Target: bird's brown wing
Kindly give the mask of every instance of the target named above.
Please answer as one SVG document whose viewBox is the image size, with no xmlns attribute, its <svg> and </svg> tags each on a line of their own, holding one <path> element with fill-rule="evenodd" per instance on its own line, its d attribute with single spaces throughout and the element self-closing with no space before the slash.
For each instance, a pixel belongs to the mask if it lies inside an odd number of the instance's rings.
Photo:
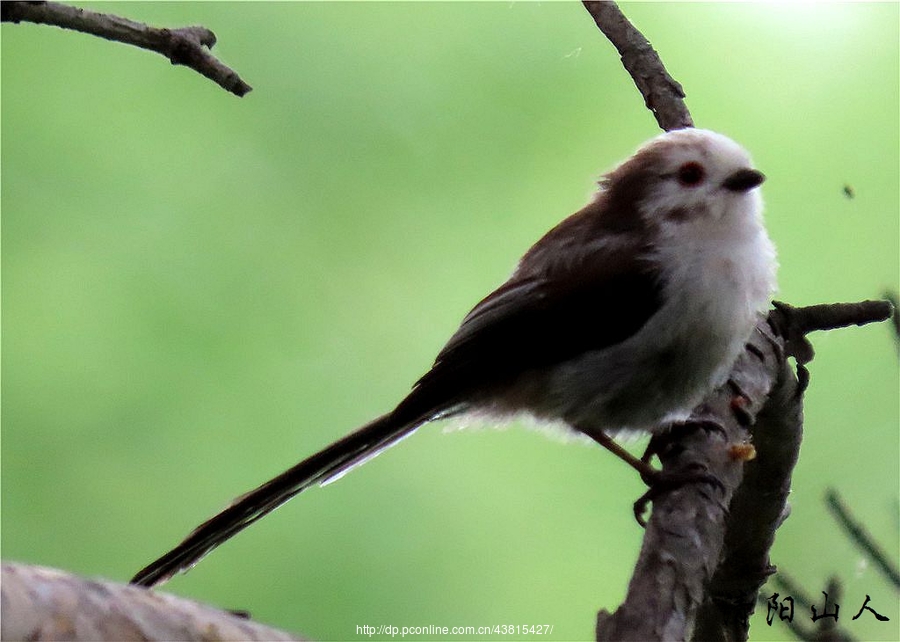
<svg viewBox="0 0 900 642">
<path fill-rule="evenodd" d="M 408 397 L 398 408 L 398 412 L 421 415 L 428 407 L 440 413 L 475 391 L 506 383 L 521 373 L 563 362 L 585 352 L 601 350 L 624 340 L 636 333 L 660 307 L 662 283 L 653 263 L 625 243 L 598 247 L 596 252 L 583 255 L 577 263 L 563 261 L 531 271 L 525 262 L 511 279 L 476 305 L 438 355 L 431 370 L 420 379 Z"/>
</svg>

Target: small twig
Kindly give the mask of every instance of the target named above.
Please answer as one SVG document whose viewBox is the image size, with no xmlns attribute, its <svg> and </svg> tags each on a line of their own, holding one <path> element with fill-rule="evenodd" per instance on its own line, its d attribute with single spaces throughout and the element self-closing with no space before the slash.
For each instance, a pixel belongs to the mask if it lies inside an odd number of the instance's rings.
<svg viewBox="0 0 900 642">
<path fill-rule="evenodd" d="M 614 2 L 585 0 L 583 4 L 594 20 L 598 27 L 619 52 L 623 65 L 633 79 L 638 89 L 644 98 L 646 107 L 653 113 L 662 129 L 666 131 L 694 126 L 693 121 L 684 102 L 685 93 L 681 85 L 668 74 L 659 56 L 647 40 L 628 20 Z"/>
<path fill-rule="evenodd" d="M 778 334 L 785 338 L 785 350 L 787 354 L 794 357 L 801 366 L 812 360 L 814 351 L 806 336 L 809 332 L 835 329 L 855 325 L 860 326 L 889 319 L 894 309 L 889 301 L 867 301 L 853 303 L 820 304 L 798 308 L 779 301 L 773 301 L 774 311 L 770 316 L 770 322 Z"/>
<path fill-rule="evenodd" d="M 889 560 L 887 555 L 859 521 L 854 518 L 846 505 L 835 489 L 828 489 L 825 496 L 826 504 L 840 525 L 847 533 L 850 538 L 867 556 L 893 584 L 896 588 L 900 589 L 900 570 Z"/>
<path fill-rule="evenodd" d="M 238 74 L 221 62 L 208 51 L 216 42 L 215 34 L 203 26 L 193 26 L 174 29 L 156 28 L 113 15 L 100 13 L 53 2 L 3 2 L 0 6 L 0 21 L 17 23 L 22 21 L 50 25 L 82 32 L 156 52 L 165 56 L 174 64 L 191 68 L 215 82 L 228 91 L 240 97 L 251 91 L 251 87 L 240 78 Z"/>
<path fill-rule="evenodd" d="M 889 301 L 881 300 L 867 300 L 863 302 L 822 304 L 797 308 L 781 302 L 774 302 L 775 307 L 782 310 L 789 310 L 793 322 L 801 332 L 806 333 L 815 331 L 836 329 L 853 325 L 860 326 L 889 319 L 893 311 L 893 306 Z"/>
</svg>

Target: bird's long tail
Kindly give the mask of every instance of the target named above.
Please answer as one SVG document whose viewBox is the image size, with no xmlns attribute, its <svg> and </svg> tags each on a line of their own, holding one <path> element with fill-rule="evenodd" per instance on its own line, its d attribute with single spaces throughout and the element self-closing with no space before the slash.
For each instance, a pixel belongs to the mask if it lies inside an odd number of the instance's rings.
<svg viewBox="0 0 900 642">
<path fill-rule="evenodd" d="M 382 416 L 351 433 L 255 489 L 235 499 L 230 506 L 196 528 L 176 547 L 138 572 L 131 580 L 132 584 L 150 587 L 167 580 L 179 572 L 189 569 L 213 549 L 307 488 L 333 480 L 354 466 L 372 457 L 414 431 L 423 420 L 412 421 L 399 417 L 396 411 Z"/>
</svg>

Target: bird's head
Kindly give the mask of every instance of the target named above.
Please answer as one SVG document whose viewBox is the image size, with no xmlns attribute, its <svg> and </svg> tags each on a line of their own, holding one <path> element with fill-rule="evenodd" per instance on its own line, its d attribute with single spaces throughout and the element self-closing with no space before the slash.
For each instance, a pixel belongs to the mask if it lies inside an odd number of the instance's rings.
<svg viewBox="0 0 900 642">
<path fill-rule="evenodd" d="M 683 224 L 720 226 L 743 225 L 743 221 L 757 223 L 761 213 L 761 200 L 757 188 L 764 180 L 764 175 L 754 168 L 748 153 L 739 145 L 725 136 L 708 130 L 696 129 L 682 129 L 662 134 L 645 144 L 630 158 L 607 175 L 600 184 L 612 202 L 631 204 L 629 210 L 637 213 L 650 228 L 675 227 Z"/>
</svg>

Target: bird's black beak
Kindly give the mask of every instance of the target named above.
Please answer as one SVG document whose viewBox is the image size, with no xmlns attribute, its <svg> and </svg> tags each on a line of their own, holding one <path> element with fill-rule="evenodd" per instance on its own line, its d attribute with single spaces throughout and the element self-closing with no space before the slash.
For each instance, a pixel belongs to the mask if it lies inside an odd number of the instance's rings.
<svg viewBox="0 0 900 642">
<path fill-rule="evenodd" d="M 745 192 L 758 186 L 765 180 L 765 176 L 757 170 L 751 169 L 741 169 L 728 176 L 723 183 L 723 187 L 729 191 L 738 192 Z"/>
</svg>

